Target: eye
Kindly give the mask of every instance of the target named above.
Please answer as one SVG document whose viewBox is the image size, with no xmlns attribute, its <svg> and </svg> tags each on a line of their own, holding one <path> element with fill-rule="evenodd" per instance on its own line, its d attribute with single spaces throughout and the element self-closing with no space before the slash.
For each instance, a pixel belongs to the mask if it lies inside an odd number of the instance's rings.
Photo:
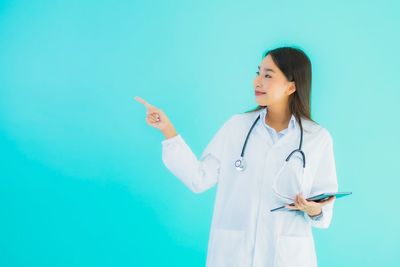
<svg viewBox="0 0 400 267">
<path fill-rule="evenodd" d="M 271 76 L 267 74 L 266 73 L 265 78 L 270 77 L 271 77 Z M 261 73 L 258 71 L 255 73 L 258 75 Z"/>
<path fill-rule="evenodd" d="M 265 78 L 269 77 L 272 78 L 270 75 L 266 74 L 265 77 Z M 256 73 L 258 76 L 260 74 L 258 70 Z"/>
</svg>

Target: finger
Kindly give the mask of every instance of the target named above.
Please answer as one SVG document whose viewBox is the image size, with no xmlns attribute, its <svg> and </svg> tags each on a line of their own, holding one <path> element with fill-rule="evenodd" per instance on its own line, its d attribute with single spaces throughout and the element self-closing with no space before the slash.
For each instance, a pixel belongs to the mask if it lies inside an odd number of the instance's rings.
<svg viewBox="0 0 400 267">
<path fill-rule="evenodd" d="M 151 114 L 156 116 L 157 117 L 161 117 L 162 111 L 159 109 L 155 107 L 151 107 L 147 109 L 146 114 L 149 115 Z"/>
<path fill-rule="evenodd" d="M 303 205 L 300 201 L 300 194 L 297 194 L 295 200 L 296 205 L 299 209 L 303 209 Z"/>
<path fill-rule="evenodd" d="M 298 198 L 299 199 L 299 203 L 302 205 L 308 205 L 307 201 L 305 199 L 301 193 Z"/>
<path fill-rule="evenodd" d="M 297 196 L 297 202 L 301 205 L 303 205 L 303 200 L 301 198 L 301 193 L 298 193 Z"/>
<path fill-rule="evenodd" d="M 155 119 L 160 118 L 160 115 L 157 113 L 151 113 L 151 114 Z"/>
<path fill-rule="evenodd" d="M 297 210 L 299 209 L 295 206 L 287 205 L 285 205 L 285 207 L 291 210 Z"/>
<path fill-rule="evenodd" d="M 160 119 L 158 116 L 154 115 L 152 116 L 154 117 L 152 117 L 154 121 L 154 122 L 158 122 Z"/>
<path fill-rule="evenodd" d="M 135 100 L 136 100 L 141 103 L 147 108 L 152 108 L 155 106 L 153 106 L 149 103 L 143 99 L 137 96 L 135 96 Z"/>
<path fill-rule="evenodd" d="M 154 121 L 154 120 L 150 118 L 146 118 L 146 122 L 150 125 L 153 126 L 157 125 L 157 121 Z"/>
<path fill-rule="evenodd" d="M 147 115 L 155 121 L 159 121 L 160 120 L 160 116 L 158 114 L 154 113 Z"/>
<path fill-rule="evenodd" d="M 146 121 L 148 124 L 152 124 L 156 122 L 152 119 L 153 118 L 146 117 Z"/>
</svg>

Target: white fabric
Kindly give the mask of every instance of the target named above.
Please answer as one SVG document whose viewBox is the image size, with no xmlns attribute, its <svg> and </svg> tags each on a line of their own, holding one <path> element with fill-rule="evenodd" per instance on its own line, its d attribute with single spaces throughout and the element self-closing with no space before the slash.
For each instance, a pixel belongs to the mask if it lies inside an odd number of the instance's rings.
<svg viewBox="0 0 400 267">
<path fill-rule="evenodd" d="M 279 191 L 288 196 L 302 191 L 305 198 L 324 192 L 333 192 L 338 190 L 332 138 L 328 130 L 309 120 L 301 119 L 304 131 L 303 142 L 303 150 L 306 156 L 306 167 L 301 177 L 293 177 L 293 181 L 282 183 L 275 180 L 289 153 L 299 146 L 299 130 L 298 122 L 294 123 L 294 128 L 273 144 L 262 123 L 258 122 L 250 135 L 244 157 L 247 163 L 246 169 L 242 172 L 237 171 L 233 163 L 239 158 L 244 141 L 252 124 L 261 111 L 233 115 L 221 126 L 198 159 L 181 135 L 176 136 L 162 141 L 162 159 L 166 167 L 193 192 L 200 193 L 218 184 L 209 239 L 206 267 L 241 266 L 270 267 L 311 267 L 318 266 L 311 227 L 328 228 L 332 219 L 333 203 L 323 207 L 323 218 L 318 221 L 313 220 L 305 213 L 301 211 L 270 212 L 270 210 L 283 204 L 282 198 L 277 197 L 273 190 L 273 186 L 279 184 Z"/>
</svg>

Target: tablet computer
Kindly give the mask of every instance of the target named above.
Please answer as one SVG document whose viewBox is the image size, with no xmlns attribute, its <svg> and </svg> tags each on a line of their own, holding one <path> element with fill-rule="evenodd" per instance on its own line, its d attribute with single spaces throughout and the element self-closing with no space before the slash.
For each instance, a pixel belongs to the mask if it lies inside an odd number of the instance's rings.
<svg viewBox="0 0 400 267">
<path fill-rule="evenodd" d="M 324 193 L 313 196 L 306 199 L 306 200 L 311 201 L 319 202 L 320 201 L 327 199 L 332 196 L 336 196 L 336 199 L 339 198 L 352 194 L 352 192 L 327 192 L 329 193 Z M 279 210 L 282 211 L 294 211 L 285 207 L 285 204 L 284 206 L 278 207 L 270 210 L 271 212 Z M 292 203 L 288 205 L 294 206 L 294 203 Z"/>
</svg>

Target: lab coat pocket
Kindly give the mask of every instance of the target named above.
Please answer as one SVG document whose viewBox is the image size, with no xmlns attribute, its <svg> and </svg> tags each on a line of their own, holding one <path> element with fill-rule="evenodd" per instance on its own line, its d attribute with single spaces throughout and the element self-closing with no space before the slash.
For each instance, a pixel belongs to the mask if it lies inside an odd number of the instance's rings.
<svg viewBox="0 0 400 267">
<path fill-rule="evenodd" d="M 275 254 L 274 267 L 316 267 L 317 265 L 314 243 L 312 236 L 298 236 L 280 235 L 277 240 L 277 244 Z"/>
<path fill-rule="evenodd" d="M 212 249 L 211 254 L 211 258 L 208 266 L 229 267 L 239 266 L 243 266 L 244 259 L 243 255 L 244 241 L 245 231 L 241 230 L 221 229 L 215 229 L 214 232 Z"/>
</svg>

